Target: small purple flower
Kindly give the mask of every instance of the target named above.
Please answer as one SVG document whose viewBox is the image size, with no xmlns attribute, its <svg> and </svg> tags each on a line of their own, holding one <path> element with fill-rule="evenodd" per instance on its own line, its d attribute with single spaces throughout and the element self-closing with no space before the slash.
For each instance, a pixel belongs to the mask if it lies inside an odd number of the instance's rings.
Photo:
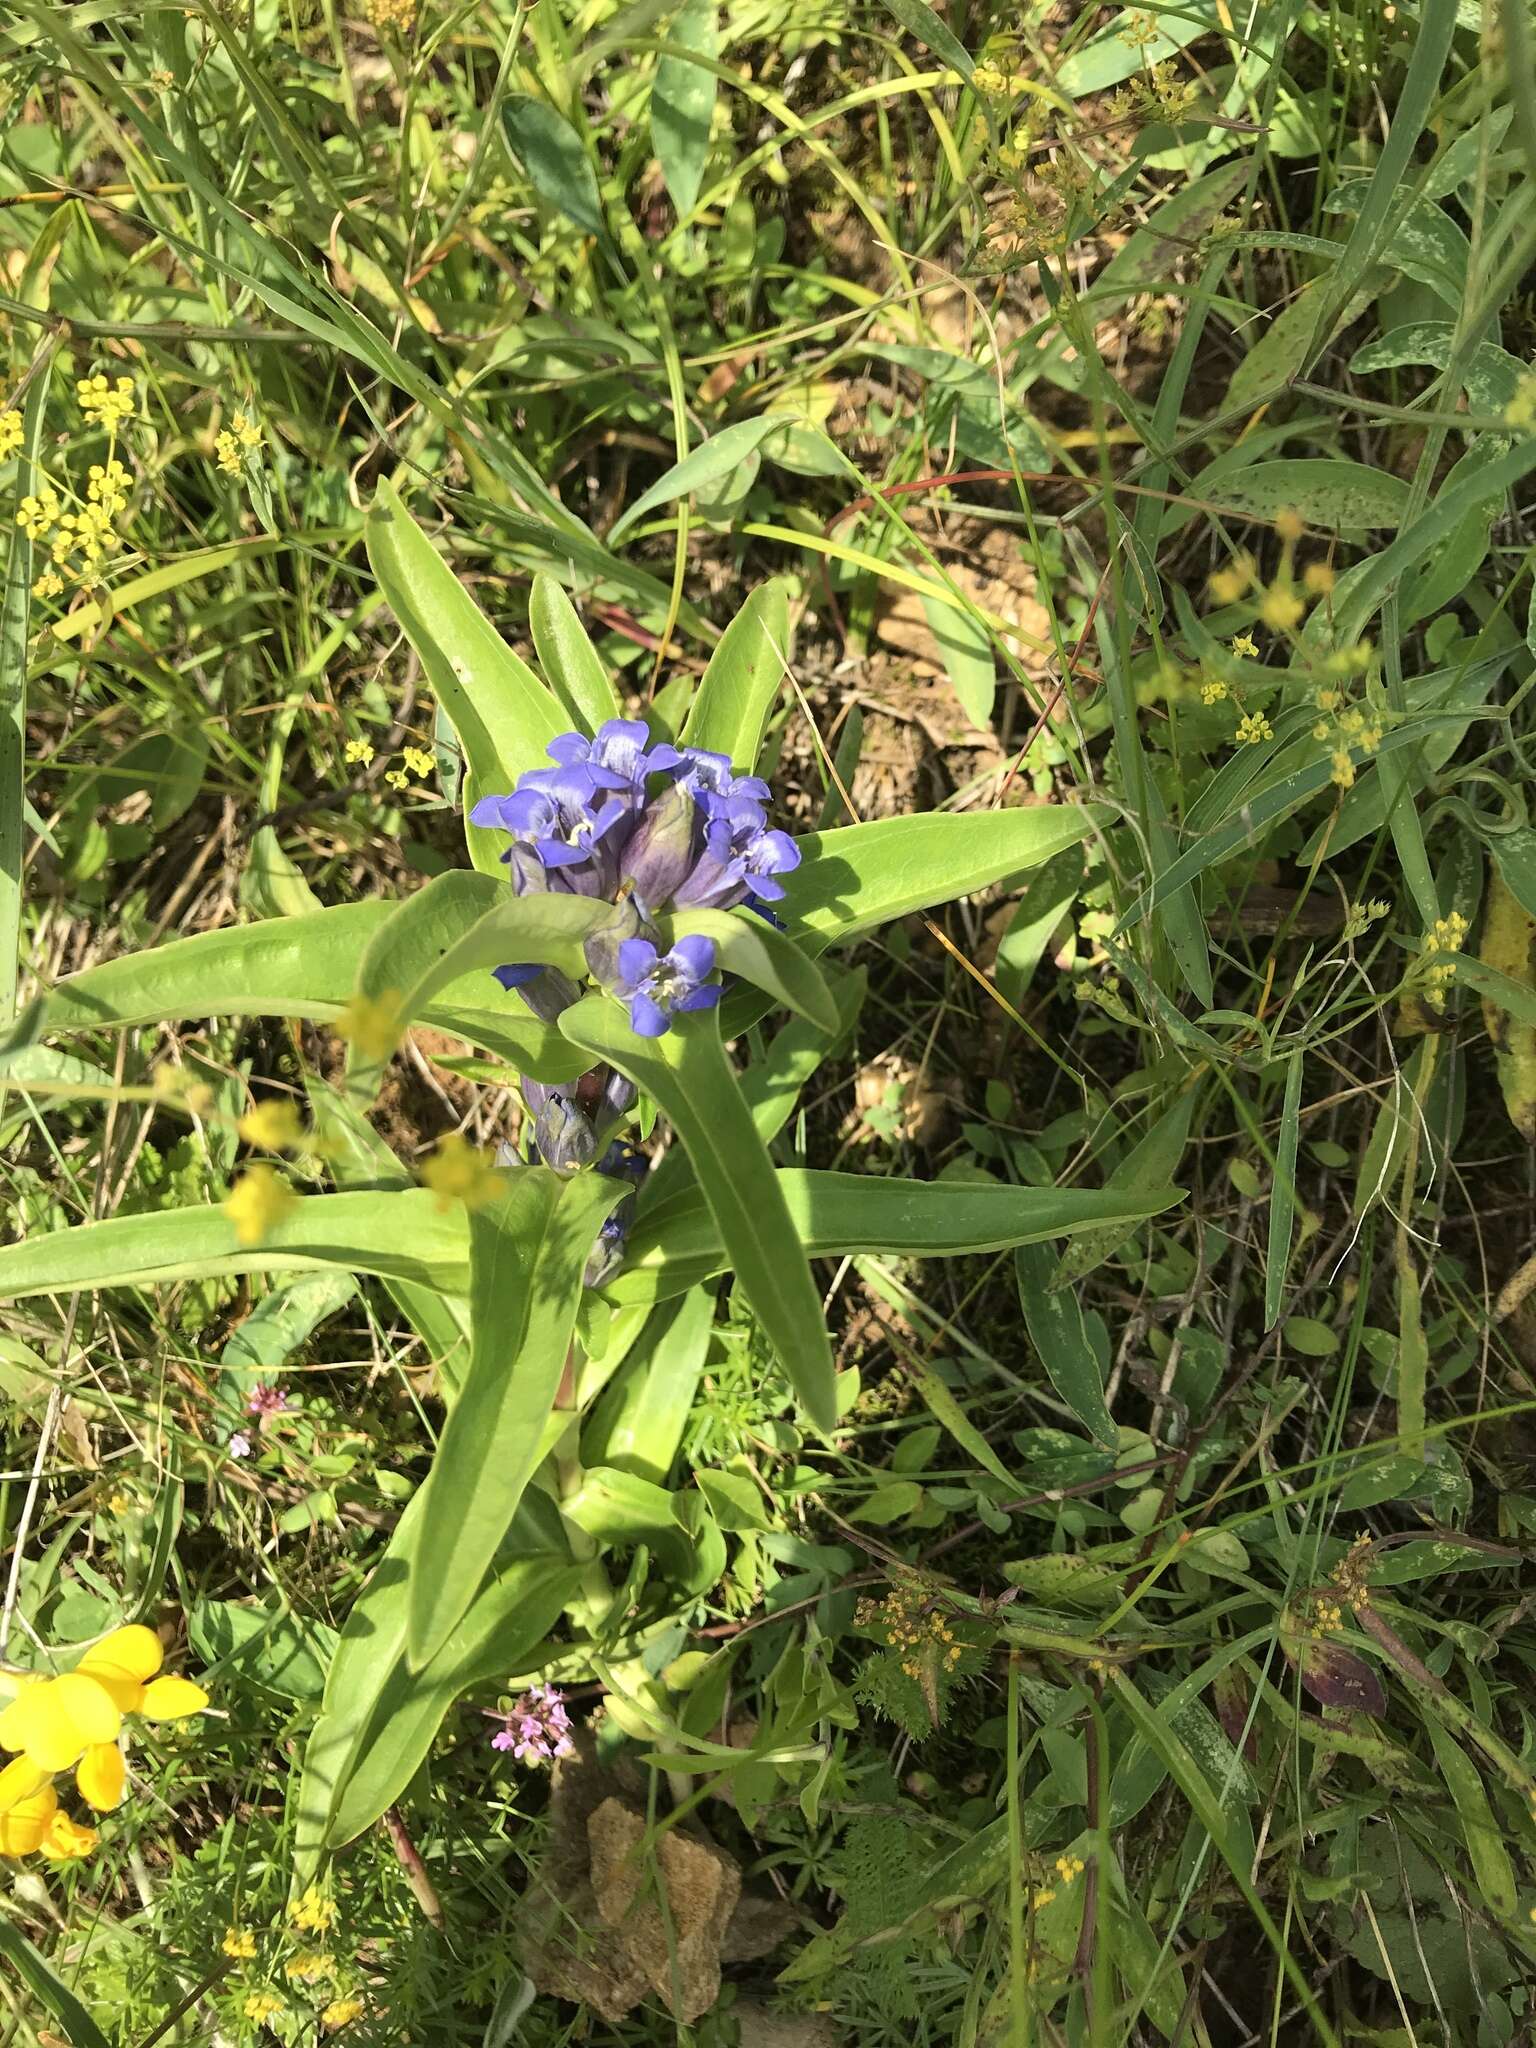
<svg viewBox="0 0 1536 2048">
<path fill-rule="evenodd" d="M 231 1433 L 227 1445 L 230 1456 L 235 1459 L 243 1459 L 250 1456 L 253 1446 L 250 1438 L 240 1430 Z"/>
<path fill-rule="evenodd" d="M 493 1749 L 511 1751 L 517 1760 L 527 1763 L 538 1763 L 575 1754 L 570 1735 L 570 1719 L 560 1692 L 550 1685 L 533 1686 L 505 1715 L 504 1725 L 492 1738 Z"/>
<path fill-rule="evenodd" d="M 286 1389 L 277 1388 L 264 1383 L 256 1383 L 246 1403 L 246 1412 L 261 1422 L 288 1411 L 293 1405 Z"/>
<path fill-rule="evenodd" d="M 664 956 L 651 941 L 637 937 L 623 941 L 618 950 L 618 977 L 613 991 L 628 1002 L 632 1028 L 643 1037 L 658 1037 L 669 1030 L 672 1015 L 712 1008 L 720 1002 L 721 988 L 705 979 L 714 971 L 716 950 L 714 941 L 700 934 L 681 937 Z"/>
<path fill-rule="evenodd" d="M 593 863 L 605 839 L 629 817 L 628 806 L 600 785 L 590 767 L 577 764 L 527 772 L 510 795 L 483 797 L 472 809 L 471 822 L 508 832 L 519 845 L 531 850 L 559 885 L 580 895 L 605 893 Z M 580 874 L 563 872 L 580 869 Z"/>
</svg>

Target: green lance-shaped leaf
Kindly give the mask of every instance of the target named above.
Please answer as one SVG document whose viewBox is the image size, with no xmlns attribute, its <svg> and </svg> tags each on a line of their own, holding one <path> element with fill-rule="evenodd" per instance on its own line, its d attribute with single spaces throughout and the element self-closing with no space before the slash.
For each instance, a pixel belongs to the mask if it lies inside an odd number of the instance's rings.
<svg viewBox="0 0 1536 2048">
<path fill-rule="evenodd" d="M 1113 1448 L 1119 1440 L 1105 1401 L 1103 1369 L 1078 1299 L 1050 1285 L 1056 1261 L 1047 1245 L 1020 1246 L 1015 1253 L 1017 1286 L 1030 1338 L 1057 1393 L 1096 1441 Z"/>
<path fill-rule="evenodd" d="M 836 1421 L 835 1376 L 820 1298 L 771 1161 L 722 1044 L 716 1011 L 677 1016 L 667 1034 L 647 1041 L 634 1034 L 621 1007 L 606 998 L 589 997 L 564 1014 L 560 1027 L 574 1043 L 617 1068 L 653 1097 L 684 1143 L 742 1290 L 777 1353 L 804 1410 L 817 1427 L 830 1433 Z"/>
<path fill-rule="evenodd" d="M 465 1293 L 469 1280 L 468 1235 L 461 1207 L 446 1207 L 424 1188 L 400 1192 L 356 1192 L 303 1198 L 254 1246 L 238 1245 L 233 1220 L 217 1205 L 114 1218 L 38 1235 L 0 1249 L 0 1300 L 115 1286 L 139 1288 L 183 1280 L 339 1268 L 454 1294 Z"/>
<path fill-rule="evenodd" d="M 529 607 L 530 627 L 538 657 L 550 687 L 576 726 L 590 734 L 606 720 L 622 717 L 622 708 L 607 671 L 566 592 L 550 572 L 541 570 L 534 578 Z"/>
<path fill-rule="evenodd" d="M 510 152 L 541 198 L 561 212 L 586 233 L 607 240 L 598 180 L 580 134 L 553 105 L 524 92 L 507 94 L 502 107 L 503 132 Z"/>
<path fill-rule="evenodd" d="M 1101 1190 L 1008 1187 L 955 1182 L 929 1182 L 801 1169 L 780 1169 L 775 1176 L 799 1243 L 810 1257 L 866 1253 L 903 1257 L 941 1257 L 1004 1249 L 1077 1233 L 1125 1232 L 1182 1199 L 1182 1190 L 1166 1185 L 1111 1186 Z M 735 1264 L 716 1217 L 698 1188 L 687 1187 L 644 1212 L 631 1237 L 627 1265 L 603 1292 L 620 1305 L 669 1297 Z"/>
<path fill-rule="evenodd" d="M 1191 1085 L 1179 1096 L 1109 1176 L 1105 1192 L 1134 1196 L 1140 1191 L 1164 1187 L 1177 1169 L 1187 1140 L 1197 1088 Z M 1100 1232 L 1086 1233 L 1071 1244 L 1059 1260 L 1049 1284 L 1058 1289 L 1073 1284 L 1114 1253 L 1131 1234 L 1135 1226 L 1113 1225 Z"/>
<path fill-rule="evenodd" d="M 811 935 L 817 951 L 896 918 L 962 896 L 1038 866 L 1113 819 L 1107 808 L 1052 805 L 961 814 L 936 813 L 878 820 L 799 837 L 803 860 L 791 880 L 786 912 L 793 928 Z"/>
<path fill-rule="evenodd" d="M 37 2006 L 52 2016 L 73 2048 L 110 2048 L 107 2038 L 84 2007 L 40 1953 L 8 1919 L 0 1918 L 0 1955 L 11 1966 L 15 1976 L 37 2002 Z"/>
<path fill-rule="evenodd" d="M 368 946 L 402 906 L 378 899 L 298 916 L 209 932 L 123 956 L 62 980 L 43 1000 L 32 1037 L 61 1031 L 114 1029 L 196 1017 L 270 1016 L 334 1022 L 356 984 Z M 421 1020 L 499 1054 L 536 1078 L 554 1081 L 570 1075 L 569 1050 L 557 1032 L 535 1019 L 510 995 L 503 997 L 489 978 L 475 973 L 457 987 L 445 987 L 419 1011 Z"/>
<path fill-rule="evenodd" d="M 679 219 L 691 213 L 699 195 L 710 141 L 717 86 L 715 74 L 707 65 L 690 61 L 689 52 L 711 60 L 718 58 L 720 43 L 719 0 L 684 0 L 670 23 L 667 40 L 679 53 L 663 55 L 658 62 L 650 101 L 650 125 L 653 148 Z"/>
<path fill-rule="evenodd" d="M 731 424 L 701 443 L 670 468 L 631 504 L 615 523 L 607 538 L 612 546 L 638 521 L 657 507 L 706 489 L 730 475 L 770 434 L 784 427 L 782 416 L 763 415 Z M 752 609 L 753 599 L 749 598 L 738 619 Z M 779 652 L 780 670 L 785 647 L 781 640 Z M 761 588 L 774 589 L 772 583 Z"/>
<path fill-rule="evenodd" d="M 411 1572 L 427 1509 L 424 1491 L 409 1503 L 380 1562 L 351 1610 L 328 1673 L 320 1715 L 306 1747 L 296 1813 L 294 1888 L 299 1892 L 312 1880 L 325 1851 L 355 1838 L 398 1798 L 423 1762 L 449 1705 L 464 1691 L 528 1665 L 579 1581 L 580 1568 L 571 1561 L 552 1502 L 532 1495 L 508 1535 L 506 1553 L 437 1657 L 420 1673 L 411 1673 L 406 1658 L 407 1601 Z"/>
<path fill-rule="evenodd" d="M 682 734 L 683 743 L 727 755 L 739 770 L 750 771 L 755 767 L 765 725 L 784 673 L 789 649 L 788 597 L 785 584 L 776 578 L 754 590 L 724 632 L 712 655 L 692 704 Z"/>
<path fill-rule="evenodd" d="M 436 877 L 398 906 L 370 942 L 360 964 L 357 987 L 363 997 L 379 1005 L 394 1029 L 403 1030 L 441 990 L 466 977 L 481 976 L 492 990 L 491 969 L 503 964 L 539 962 L 578 977 L 586 973 L 582 941 L 614 914 L 611 906 L 573 895 L 537 894 L 519 897 L 489 877 L 459 869 Z M 374 1086 L 385 1061 L 374 1048 L 355 1047 L 349 1070 L 354 1087 Z M 561 1078 L 571 1078 L 570 1062 Z"/>
<path fill-rule="evenodd" d="M 408 1606 L 408 1646 L 412 1666 L 419 1671 L 437 1654 L 463 1617 L 504 1536 L 540 1458 L 544 1424 L 552 1409 L 569 1354 L 586 1263 L 603 1220 L 625 1193 L 625 1183 L 593 1173 L 564 1176 L 536 1167 L 512 1177 L 503 1196 L 470 1215 L 471 1352 L 469 1364 L 422 1491 L 428 1505 L 411 1566 Z"/>
<path fill-rule="evenodd" d="M 528 665 L 507 646 L 387 483 L 381 483 L 364 524 L 368 556 L 379 586 L 425 670 L 435 696 L 453 724 L 464 752 L 466 772 L 465 818 L 479 796 L 509 790 L 519 773 L 547 763 L 546 746 L 567 724 L 560 702 Z M 465 825 L 471 858 L 483 872 L 499 875 L 501 846 L 497 836 Z"/>
</svg>

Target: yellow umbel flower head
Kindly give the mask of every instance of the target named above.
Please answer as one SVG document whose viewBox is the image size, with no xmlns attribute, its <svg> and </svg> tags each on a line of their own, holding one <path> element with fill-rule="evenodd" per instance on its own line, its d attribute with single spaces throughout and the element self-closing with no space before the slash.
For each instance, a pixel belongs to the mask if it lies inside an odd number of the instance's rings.
<svg viewBox="0 0 1536 2048">
<path fill-rule="evenodd" d="M 268 1097 L 257 1103 L 238 1120 L 237 1129 L 240 1136 L 249 1144 L 273 1151 L 289 1150 L 298 1146 L 303 1138 L 303 1127 L 295 1105 L 288 1098 Z"/>
<path fill-rule="evenodd" d="M 243 1246 L 259 1245 L 274 1227 L 297 1206 L 299 1198 L 285 1178 L 265 1164 L 256 1164 L 248 1168 L 234 1185 L 222 1206 L 234 1225 L 238 1242 Z"/>
<path fill-rule="evenodd" d="M 462 1200 L 467 1208 L 474 1209 L 495 1198 L 503 1185 L 502 1176 L 495 1170 L 492 1154 L 487 1150 L 473 1146 L 459 1133 L 450 1133 L 442 1138 L 434 1152 L 421 1168 L 420 1176 L 423 1184 L 437 1194 L 439 1207 L 446 1210 L 456 1198 Z"/>
</svg>

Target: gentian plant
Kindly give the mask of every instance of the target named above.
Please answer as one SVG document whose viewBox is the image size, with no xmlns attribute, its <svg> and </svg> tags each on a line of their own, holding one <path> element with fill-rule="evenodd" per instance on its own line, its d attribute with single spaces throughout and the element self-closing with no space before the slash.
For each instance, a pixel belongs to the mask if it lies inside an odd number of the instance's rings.
<svg viewBox="0 0 1536 2048">
<path fill-rule="evenodd" d="M 857 1383 L 835 1373 L 813 1260 L 870 1251 L 912 1258 L 994 1250 L 1137 1221 L 1174 1199 L 1171 1189 L 1087 1190 L 875 1178 L 778 1164 L 773 1146 L 819 1062 L 854 1029 L 863 980 L 835 951 L 892 920 L 1020 875 L 1097 829 L 1099 813 L 1063 805 L 932 813 L 791 836 L 774 817 L 758 754 L 778 703 L 790 636 L 784 589 L 759 588 L 725 632 L 693 696 L 667 729 L 627 712 L 560 585 L 539 575 L 529 612 L 538 670 L 506 646 L 387 488 L 368 516 L 369 557 L 457 742 L 444 794 L 463 808 L 469 866 L 436 876 L 404 901 L 348 904 L 180 940 L 65 980 L 28 1017 L 33 1036 L 212 1014 L 304 1018 L 341 1031 L 350 1054 L 343 1084 L 310 1083 L 328 1192 L 300 1193 L 288 1174 L 258 1163 L 224 1204 L 101 1221 L 0 1251 L 0 1295 L 338 1266 L 377 1277 L 435 1355 L 445 1413 L 435 1455 L 344 1627 L 309 1743 L 296 1807 L 298 1884 L 310 1884 L 325 1853 L 374 1822 L 417 1773 L 452 1702 L 479 1687 L 548 1702 L 540 1686 L 600 1683 L 642 1715 L 648 1656 L 671 1654 L 726 1563 L 726 1542 L 707 1493 L 675 1465 L 726 1273 L 782 1376 L 782 1399 L 809 1450 L 832 1436 Z M 365 1119 L 394 1049 L 416 1021 L 456 1035 L 519 1084 L 526 1117 L 495 1158 L 448 1140 L 416 1181 Z"/>
</svg>

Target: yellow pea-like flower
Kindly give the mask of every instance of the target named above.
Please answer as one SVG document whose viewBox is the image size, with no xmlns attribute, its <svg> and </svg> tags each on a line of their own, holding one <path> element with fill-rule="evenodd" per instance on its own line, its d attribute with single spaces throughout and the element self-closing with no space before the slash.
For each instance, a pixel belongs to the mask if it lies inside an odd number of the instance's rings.
<svg viewBox="0 0 1536 2048">
<path fill-rule="evenodd" d="M 96 1811 L 107 1812 L 121 1804 L 126 1782 L 126 1768 L 122 1753 L 114 1742 L 89 1747 L 80 1760 L 76 1774 L 76 1784 L 81 1795 Z"/>
<path fill-rule="evenodd" d="M 57 1797 L 50 1779 L 35 1791 L 0 1813 L 0 1856 L 19 1857 L 34 1853 L 41 1845 L 57 1810 Z"/>
<path fill-rule="evenodd" d="M 209 1695 L 194 1682 L 181 1676 L 167 1675 L 153 1679 L 145 1688 L 143 1702 L 140 1711 L 145 1718 L 155 1721 L 167 1721 L 183 1719 L 202 1711 L 209 1704 Z"/>
<path fill-rule="evenodd" d="M 44 1856 L 57 1861 L 79 1860 L 91 1854 L 98 1844 L 99 1836 L 95 1828 L 77 1823 L 61 1811 L 56 1811 L 49 1822 L 39 1846 Z"/>
</svg>

